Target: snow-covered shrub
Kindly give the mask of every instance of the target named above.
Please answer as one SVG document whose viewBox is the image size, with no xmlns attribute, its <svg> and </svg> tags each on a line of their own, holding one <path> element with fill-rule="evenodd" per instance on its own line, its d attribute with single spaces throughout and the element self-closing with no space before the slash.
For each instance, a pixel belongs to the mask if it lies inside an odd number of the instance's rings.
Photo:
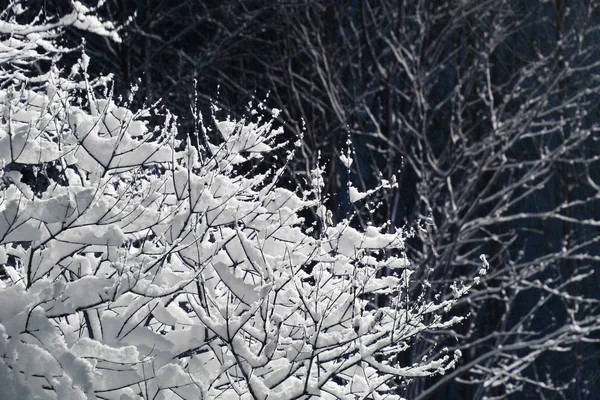
<svg viewBox="0 0 600 400">
<path fill-rule="evenodd" d="M 445 354 L 443 350 L 415 365 L 398 365 L 396 354 L 409 350 L 413 340 L 422 330 L 443 329 L 461 320 L 443 316 L 468 287 L 453 285 L 454 297 L 430 303 L 410 295 L 411 271 L 403 253 L 403 233 L 391 235 L 372 225 L 363 232 L 352 227 L 348 221 L 331 225 L 319 196 L 322 170 L 314 171 L 313 190 L 295 194 L 277 183 L 284 164 L 262 173 L 241 166 L 256 162 L 284 145 L 272 121 L 214 120 L 214 131 L 205 133 L 202 147 L 176 141 L 176 123 L 167 115 L 165 125 L 149 130 L 146 110 L 136 113 L 115 104 L 111 98 L 97 98 L 89 87 L 81 95 L 81 84 L 68 85 L 51 70 L 43 86 L 16 84 L 0 89 L 0 328 L 0 385 L 5 399 L 165 399 L 252 398 L 256 399 L 337 398 L 400 398 L 387 387 L 388 382 L 445 372 L 460 354 Z M 314 206 L 322 218 L 316 226 L 307 226 L 299 212 Z M 369 300 L 382 293 L 392 299 L 386 307 L 373 308 Z M 77 70 L 86 84 L 86 57 Z M 25 180 L 23 170 L 33 175 Z M 381 269 L 391 272 L 382 278 Z"/>
</svg>

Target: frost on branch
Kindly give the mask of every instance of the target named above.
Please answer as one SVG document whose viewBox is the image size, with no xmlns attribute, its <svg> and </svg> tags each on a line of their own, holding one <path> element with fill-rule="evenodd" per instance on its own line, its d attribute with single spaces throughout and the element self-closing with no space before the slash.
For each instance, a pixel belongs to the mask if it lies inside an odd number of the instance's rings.
<svg viewBox="0 0 600 400">
<path fill-rule="evenodd" d="M 468 287 L 453 285 L 454 297 L 430 303 L 411 293 L 411 271 L 403 252 L 403 233 L 390 235 L 374 226 L 360 232 L 347 221 L 337 224 L 322 222 L 320 232 L 308 230 L 298 212 L 309 207 L 323 208 L 317 189 L 300 195 L 278 186 L 279 168 L 262 174 L 241 174 L 238 165 L 257 161 L 283 145 L 271 121 L 214 121 L 215 132 L 208 132 L 207 146 L 197 148 L 177 142 L 173 118 L 152 131 L 144 121 L 145 112 L 135 113 L 89 94 L 87 106 L 78 105 L 77 92 L 53 85 L 54 77 L 42 91 L 11 87 L 0 91 L 0 159 L 2 163 L 0 226 L 0 380 L 12 398 L 150 399 L 265 398 L 400 398 L 389 390 L 388 382 L 442 373 L 453 367 L 459 354 L 442 354 L 412 365 L 398 365 L 395 355 L 408 350 L 418 334 L 425 330 L 445 329 L 462 319 L 443 317 L 456 299 L 464 294 Z M 383 293 L 391 299 L 387 306 L 375 310 L 369 300 Z M 45 183 L 33 187 L 20 171 L 25 166 Z M 384 268 L 392 273 L 381 278 L 379 272 Z"/>
</svg>

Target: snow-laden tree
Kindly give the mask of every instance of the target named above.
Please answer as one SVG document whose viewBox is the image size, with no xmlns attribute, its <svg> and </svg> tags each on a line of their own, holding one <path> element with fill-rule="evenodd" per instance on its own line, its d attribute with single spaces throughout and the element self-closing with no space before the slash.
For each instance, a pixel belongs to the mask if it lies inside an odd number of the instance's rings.
<svg viewBox="0 0 600 400">
<path fill-rule="evenodd" d="M 444 355 L 406 366 L 387 363 L 388 355 L 408 350 L 412 337 L 426 329 L 443 329 L 459 320 L 442 318 L 453 301 L 425 302 L 404 297 L 411 273 L 402 251 L 403 234 L 387 235 L 374 226 L 361 233 L 345 222 L 331 227 L 324 217 L 318 227 L 305 227 L 299 211 L 314 206 L 326 214 L 317 194 L 322 183 L 320 171 L 314 171 L 315 190 L 299 195 L 276 186 L 280 170 L 245 175 L 237 172 L 240 164 L 249 163 L 276 148 L 279 129 L 272 129 L 271 122 L 215 121 L 221 140 L 198 150 L 188 145 L 179 152 L 172 121 L 150 132 L 141 113 L 135 114 L 107 99 L 91 98 L 86 107 L 77 105 L 78 97 L 49 83 L 43 91 L 7 89 L 0 92 L 0 111 L 5 118 L 0 128 L 0 157 L 4 164 L 0 226 L 0 256 L 4 277 L 0 294 L 0 375 L 14 398 L 118 398 L 124 394 L 129 397 L 170 398 L 170 392 L 185 398 L 211 398 L 219 395 L 231 398 L 280 398 L 370 396 L 387 392 L 387 380 L 441 373 L 453 365 L 455 355 Z M 41 190 L 33 190 L 11 166 L 28 163 L 48 184 Z M 390 293 L 396 301 L 383 309 L 368 307 L 372 295 Z M 377 278 L 379 269 L 394 269 L 394 276 Z M 455 286 L 456 298 L 463 294 L 467 287 Z"/>
<path fill-rule="evenodd" d="M 287 148 L 287 161 L 293 157 L 295 147 L 280 140 L 281 128 L 251 112 L 247 120 L 217 119 L 198 127 L 202 145 L 194 146 L 176 140 L 176 120 L 167 113 L 164 124 L 151 129 L 146 119 L 152 110 L 133 112 L 90 86 L 86 70 L 89 60 L 85 55 L 67 80 L 52 68 L 42 81 L 19 76 L 16 65 L 23 42 L 45 43 L 26 35 L 15 41 L 2 36 L 14 57 L 1 65 L 7 79 L 0 91 L 0 305 L 0 384 L 5 399 L 83 399 L 334 398 L 401 398 L 387 384 L 442 373 L 453 367 L 460 353 L 437 348 L 417 363 L 404 365 L 397 361 L 423 330 L 445 330 L 463 318 L 444 316 L 469 287 L 459 282 L 450 285 L 453 296 L 428 301 L 410 291 L 412 270 L 403 252 L 404 232 L 390 234 L 375 225 L 359 231 L 347 221 L 331 225 L 321 197 L 322 169 L 313 170 L 311 190 L 295 193 L 278 185 L 286 160 L 263 166 L 263 158 L 274 158 Z M 307 209 L 316 209 L 318 223 L 308 227 L 301 215 Z M 386 307 L 374 308 L 371 300 L 382 293 L 391 298 Z M 352 188 L 356 199 L 365 195 Z M 42 39 L 47 25 L 39 25 Z"/>
<path fill-rule="evenodd" d="M 169 109 L 180 116 L 180 127 L 193 126 L 189 104 L 197 78 L 199 108 L 207 110 L 216 97 L 222 109 L 240 118 L 249 99 L 270 93 L 268 105 L 282 110 L 278 119 L 288 134 L 306 132 L 298 157 L 290 160 L 287 179 L 303 182 L 318 163 L 327 163 L 324 189 L 335 222 L 352 215 L 364 225 L 391 220 L 391 227 L 413 226 L 417 235 L 406 243 L 406 251 L 418 275 L 431 283 L 427 296 L 445 295 L 448 281 L 475 279 L 482 252 L 488 255 L 490 274 L 454 307 L 458 315 L 470 315 L 469 321 L 446 331 L 429 332 L 401 358 L 407 363 L 420 359 L 441 343 L 464 352 L 459 366 L 443 376 L 414 380 L 402 395 L 416 400 L 546 397 L 584 398 L 600 391 L 595 340 L 600 332 L 599 303 L 600 151 L 599 141 L 600 67 L 600 1 L 443 0 L 429 1 L 382 0 L 218 1 L 176 1 L 107 0 L 105 9 L 114 21 L 133 20 L 121 32 L 127 39 L 113 50 L 104 39 L 87 38 L 87 48 L 95 58 L 89 69 L 118 76 L 114 91 L 126 96 L 130 83 L 139 83 L 139 101 L 155 101 L 168 93 Z M 395 175 L 401 190 L 378 192 L 368 200 L 384 200 L 375 213 L 366 201 L 352 202 L 346 181 L 367 192 L 379 174 L 390 180 Z M 339 159 L 349 132 L 356 148 L 349 174 Z"/>
</svg>

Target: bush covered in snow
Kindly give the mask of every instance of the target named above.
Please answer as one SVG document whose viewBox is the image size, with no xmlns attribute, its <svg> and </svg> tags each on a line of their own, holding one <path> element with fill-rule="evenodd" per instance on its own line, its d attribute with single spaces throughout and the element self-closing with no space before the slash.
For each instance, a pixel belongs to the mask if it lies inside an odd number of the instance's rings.
<svg viewBox="0 0 600 400">
<path fill-rule="evenodd" d="M 412 274 L 403 252 L 403 233 L 389 234 L 374 226 L 360 232 L 347 221 L 331 225 L 319 194 L 322 170 L 313 171 L 312 190 L 295 193 L 277 183 L 285 162 L 262 173 L 242 166 L 258 163 L 275 149 L 288 148 L 288 159 L 294 156 L 294 147 L 282 141 L 271 120 L 238 121 L 217 118 L 201 130 L 203 147 L 177 141 L 175 120 L 167 114 L 164 125 L 150 129 L 147 110 L 132 112 L 91 88 L 86 73 L 86 56 L 67 80 L 53 69 L 46 75 L 42 86 L 9 80 L 0 91 L 0 163 L 0 384 L 7 399 L 106 399 L 311 398 L 401 398 L 390 390 L 389 382 L 441 373 L 452 367 L 459 354 L 445 354 L 443 350 L 415 365 L 400 365 L 398 357 L 422 330 L 443 329 L 461 320 L 443 316 L 468 288 L 457 283 L 453 288 L 454 297 L 428 303 L 410 291 Z M 317 209 L 318 223 L 308 227 L 299 213 L 308 208 Z M 386 307 L 373 308 L 372 301 L 377 294 L 390 298 Z M 5 47 L 16 43 L 1 29 Z M 19 45 L 13 48 L 16 54 L 25 49 Z M 17 76 L 5 68 L 6 76 Z"/>
</svg>

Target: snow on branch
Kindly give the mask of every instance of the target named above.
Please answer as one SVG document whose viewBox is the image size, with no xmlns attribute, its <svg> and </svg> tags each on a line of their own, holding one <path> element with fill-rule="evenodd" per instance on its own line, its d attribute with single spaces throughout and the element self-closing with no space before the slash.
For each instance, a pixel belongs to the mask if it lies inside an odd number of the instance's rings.
<svg viewBox="0 0 600 400">
<path fill-rule="evenodd" d="M 146 111 L 136 113 L 88 93 L 86 102 L 80 102 L 81 90 L 60 84 L 61 78 L 52 70 L 44 88 L 10 85 L 0 91 L 0 304 L 0 381 L 7 398 L 149 399 L 252 398 L 264 399 L 400 397 L 390 389 L 389 382 L 442 373 L 453 367 L 461 353 L 443 351 L 412 365 L 402 365 L 388 354 L 407 351 L 417 336 L 425 330 L 445 330 L 463 319 L 445 316 L 455 302 L 471 287 L 457 283 L 452 286 L 453 297 L 432 301 L 413 295 L 410 266 L 403 251 L 403 232 L 388 234 L 373 225 L 362 232 L 346 221 L 336 225 L 322 220 L 320 232 L 310 229 L 300 214 L 305 208 L 324 208 L 317 192 L 297 193 L 279 186 L 281 164 L 262 174 L 243 174 L 238 167 L 286 146 L 271 119 L 252 122 L 214 119 L 219 139 L 207 140 L 206 146 L 184 146 L 178 141 L 175 121 L 168 114 L 164 125 L 151 130 L 145 119 Z M 391 299 L 385 307 L 373 308 L 373 298 L 383 293 Z M 86 14 L 86 8 L 74 2 L 76 12 Z M 103 31 L 78 19 L 84 28 Z M 294 148 L 288 150 L 288 160 L 294 156 Z"/>
<path fill-rule="evenodd" d="M 22 15 L 27 11 L 22 5 L 22 1 L 11 1 L 5 10 L 0 13 L 0 86 L 6 86 L 6 83 L 27 82 L 45 83 L 50 76 L 48 72 L 40 73 L 39 61 L 55 63 L 63 53 L 74 50 L 57 43 L 65 27 L 73 27 L 80 30 L 107 37 L 116 42 L 121 42 L 117 28 L 111 21 L 103 21 L 96 15 L 97 7 L 88 7 L 77 1 L 71 1 L 72 12 L 61 17 L 46 17 L 40 13 L 31 21 L 23 21 Z"/>
</svg>

